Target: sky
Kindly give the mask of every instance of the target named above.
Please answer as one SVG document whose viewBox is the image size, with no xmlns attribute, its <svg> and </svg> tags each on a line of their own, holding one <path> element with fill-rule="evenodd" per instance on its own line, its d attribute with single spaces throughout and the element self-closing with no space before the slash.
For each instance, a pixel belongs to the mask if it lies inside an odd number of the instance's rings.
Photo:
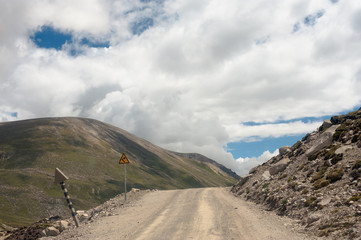
<svg viewBox="0 0 361 240">
<path fill-rule="evenodd" d="M 278 154 L 279 147 L 294 144 L 306 134 L 315 130 L 327 119 L 334 115 L 343 114 L 361 107 L 361 0 L 275 0 L 271 1 L 263 0 L 89 0 L 0 0 L 0 121 L 11 121 L 34 118 L 71 116 L 92 118 L 115 125 L 166 149 L 181 152 L 197 152 L 215 160 L 241 175 L 245 175 L 253 167 Z"/>
</svg>

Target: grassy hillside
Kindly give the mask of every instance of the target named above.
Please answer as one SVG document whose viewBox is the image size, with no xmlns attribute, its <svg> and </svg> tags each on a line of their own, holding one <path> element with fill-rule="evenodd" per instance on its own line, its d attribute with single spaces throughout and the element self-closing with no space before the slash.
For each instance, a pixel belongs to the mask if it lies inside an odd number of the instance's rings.
<svg viewBox="0 0 361 240">
<path fill-rule="evenodd" d="M 201 155 L 174 153 L 158 147 L 123 130 L 95 120 L 78 118 L 46 118 L 40 119 L 0 123 L 0 222 L 15 226 L 24 225 L 44 217 L 55 215 L 69 216 L 69 212 L 59 185 L 53 185 L 55 167 L 60 168 L 70 179 L 66 182 L 71 198 L 76 209 L 85 209 L 93 207 L 118 194 L 124 192 L 124 179 L 123 166 L 118 164 L 121 153 L 125 152 L 131 162 L 127 166 L 127 176 L 128 190 L 132 188 L 151 189 L 168 189 L 215 186 L 227 186 L 235 183 L 237 176 L 228 169 Z"/>
</svg>

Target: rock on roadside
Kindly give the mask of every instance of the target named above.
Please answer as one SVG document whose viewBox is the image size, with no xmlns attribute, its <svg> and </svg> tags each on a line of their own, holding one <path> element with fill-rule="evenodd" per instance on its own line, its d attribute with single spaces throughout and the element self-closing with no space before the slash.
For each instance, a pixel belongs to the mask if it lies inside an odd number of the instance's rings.
<svg viewBox="0 0 361 240">
<path fill-rule="evenodd" d="M 72 218 L 62 219 L 58 216 L 47 218 L 39 221 L 28 226 L 23 227 L 18 229 L 14 229 L 14 228 L 9 231 L 0 232 L 0 240 L 3 239 L 9 240 L 22 239 L 32 240 L 33 239 L 49 239 L 60 234 L 65 231 L 70 231 L 76 227 Z M 92 209 L 86 210 L 77 210 L 77 216 L 80 222 L 80 226 L 87 224 L 89 221 L 93 221 L 97 218 L 111 216 L 112 212 L 115 208 L 122 207 L 127 204 L 138 198 L 147 192 L 154 191 L 157 190 L 145 190 L 133 189 L 127 193 L 127 201 L 128 202 L 124 203 L 124 194 L 120 194 L 104 203 Z"/>
</svg>

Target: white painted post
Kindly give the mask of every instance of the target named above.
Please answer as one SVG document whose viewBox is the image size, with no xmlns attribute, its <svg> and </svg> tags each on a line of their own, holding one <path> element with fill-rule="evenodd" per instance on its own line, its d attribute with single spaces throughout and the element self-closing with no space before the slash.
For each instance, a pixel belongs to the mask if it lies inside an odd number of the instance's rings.
<svg viewBox="0 0 361 240">
<path fill-rule="evenodd" d="M 71 211 L 71 213 L 77 227 L 79 227 L 79 222 L 76 216 L 76 213 L 74 209 L 71 201 L 67 190 L 65 186 L 65 183 L 63 182 L 61 182 L 61 187 L 64 192 L 64 195 L 67 201 L 69 208 Z"/>
<path fill-rule="evenodd" d="M 76 214 L 71 201 L 67 190 L 65 186 L 65 181 L 69 179 L 59 168 L 56 168 L 55 171 L 55 183 L 59 183 L 60 184 L 62 189 L 64 193 L 64 195 L 66 199 L 70 210 L 71 210 L 72 216 L 74 220 L 77 227 L 79 227 L 79 222 L 76 216 Z"/>
</svg>

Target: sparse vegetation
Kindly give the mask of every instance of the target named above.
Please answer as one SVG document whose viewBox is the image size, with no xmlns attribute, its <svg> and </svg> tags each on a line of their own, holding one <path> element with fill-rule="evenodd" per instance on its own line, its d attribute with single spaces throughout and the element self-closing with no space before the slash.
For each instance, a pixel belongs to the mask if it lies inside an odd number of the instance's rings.
<svg viewBox="0 0 361 240">
<path fill-rule="evenodd" d="M 297 185 L 297 183 L 298 182 L 292 181 L 288 183 L 288 186 L 293 189 L 295 190 Z"/>
<path fill-rule="evenodd" d="M 335 169 L 333 170 L 332 170 L 327 174 L 326 179 L 330 180 L 331 184 L 332 183 L 341 179 L 344 173 L 345 172 L 341 169 Z"/>
<path fill-rule="evenodd" d="M 352 168 L 353 169 L 357 169 L 361 168 L 361 160 L 357 160 Z"/>
<path fill-rule="evenodd" d="M 341 146 L 339 145 L 335 145 L 337 146 L 332 146 L 330 150 L 325 153 L 325 157 L 324 158 L 325 160 L 333 158 L 335 155 L 336 150 Z"/>
<path fill-rule="evenodd" d="M 330 181 L 328 180 L 322 179 L 317 180 L 316 182 L 314 182 L 313 186 L 315 190 L 317 190 L 324 187 L 328 186 L 330 183 Z"/>
<path fill-rule="evenodd" d="M 331 233 L 341 229 L 348 229 L 355 225 L 355 223 L 353 222 L 341 222 L 337 219 L 333 219 L 335 220 L 330 220 L 329 223 L 327 223 L 319 227 L 320 231 L 321 230 L 318 235 L 320 237 L 327 237 Z"/>
<path fill-rule="evenodd" d="M 346 202 L 347 204 L 351 202 L 351 201 L 355 202 L 361 199 L 361 192 L 359 195 L 353 196 L 349 198 Z"/>
<path fill-rule="evenodd" d="M 341 140 L 343 136 L 345 136 L 346 133 L 348 129 L 346 124 L 344 123 L 340 125 L 336 130 L 333 136 L 333 141 L 339 141 Z"/>
<path fill-rule="evenodd" d="M 310 191 L 306 188 L 304 189 L 303 189 L 301 193 L 304 195 L 308 193 Z"/>
<path fill-rule="evenodd" d="M 318 174 L 316 174 L 312 177 L 311 182 L 312 183 L 324 177 L 324 175 L 327 170 L 327 166 L 323 166 L 317 173 Z"/>
<path fill-rule="evenodd" d="M 303 164 L 301 164 L 298 168 L 299 171 L 301 171 L 305 166 L 304 162 Z"/>
<path fill-rule="evenodd" d="M 302 143 L 303 142 L 299 141 L 297 142 L 291 147 L 291 151 L 294 151 L 298 149 L 302 144 Z"/>
<path fill-rule="evenodd" d="M 306 200 L 305 205 L 307 207 L 311 207 L 316 205 L 318 203 L 316 202 L 317 198 L 313 196 L 311 197 L 310 197 Z"/>
<path fill-rule="evenodd" d="M 336 154 L 332 157 L 331 162 L 332 164 L 336 164 L 338 162 L 342 160 L 343 156 L 342 152 L 341 154 Z"/>
<path fill-rule="evenodd" d="M 308 157 L 308 159 L 309 161 L 313 161 L 317 159 L 319 152 L 317 152 L 312 154 Z"/>
<path fill-rule="evenodd" d="M 286 178 L 288 175 L 285 173 L 281 175 L 278 177 L 278 181 L 279 180 Z"/>
</svg>

